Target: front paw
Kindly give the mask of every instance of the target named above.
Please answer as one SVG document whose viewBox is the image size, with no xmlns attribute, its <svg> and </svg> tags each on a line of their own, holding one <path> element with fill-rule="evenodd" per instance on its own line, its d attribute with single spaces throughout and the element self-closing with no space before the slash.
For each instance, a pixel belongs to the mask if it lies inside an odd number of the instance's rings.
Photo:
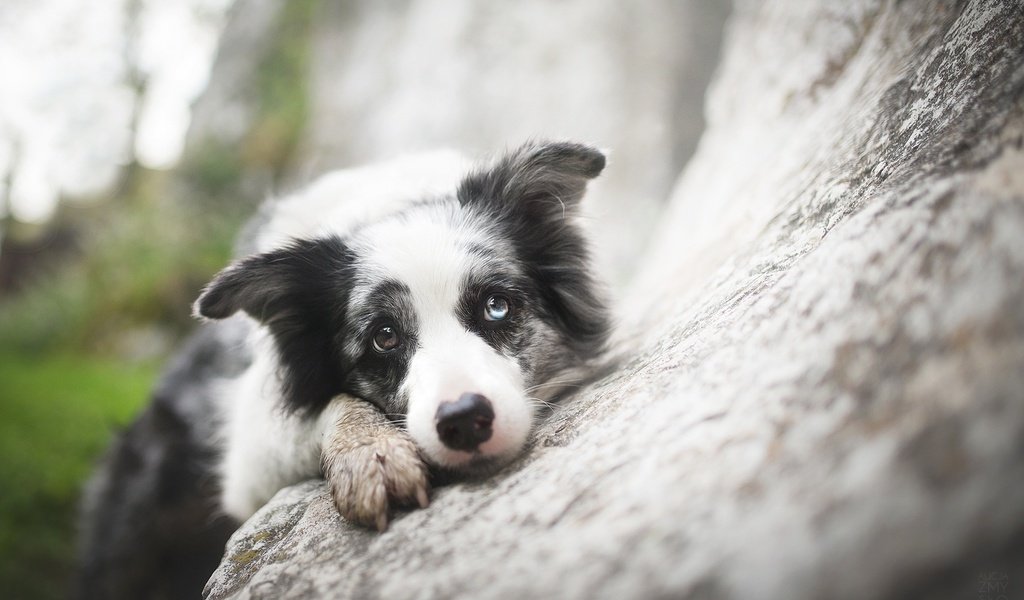
<svg viewBox="0 0 1024 600">
<path fill-rule="evenodd" d="M 429 502 L 427 470 L 413 442 L 401 431 L 390 431 L 385 434 L 378 429 L 378 435 L 360 440 L 340 440 L 324 448 L 323 469 L 338 511 L 348 521 L 368 526 L 375 526 L 380 532 L 386 529 L 391 507 L 416 504 L 425 508 Z"/>
</svg>

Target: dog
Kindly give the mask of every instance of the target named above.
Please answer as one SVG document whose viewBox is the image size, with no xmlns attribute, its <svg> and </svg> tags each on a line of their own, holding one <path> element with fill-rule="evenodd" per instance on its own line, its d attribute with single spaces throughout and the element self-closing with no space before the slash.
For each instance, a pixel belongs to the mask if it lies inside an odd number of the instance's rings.
<svg viewBox="0 0 1024 600">
<path fill-rule="evenodd" d="M 241 258 L 216 275 L 196 300 L 193 313 L 207 324 L 186 346 L 157 387 L 152 404 L 114 446 L 89 487 L 84 514 L 81 588 L 86 597 L 124 597 L 199 590 L 216 565 L 228 534 L 285 486 L 323 475 L 340 514 L 348 521 L 383 531 L 399 507 L 428 506 L 432 479 L 488 475 L 522 454 L 541 406 L 592 370 L 605 350 L 610 326 L 604 292 L 594 276 L 578 209 L 588 183 L 605 169 L 605 154 L 591 147 L 569 142 L 530 142 L 478 167 L 453 153 L 436 153 L 328 175 L 304 190 L 263 209 Z M 176 556 L 188 567 L 181 574 L 160 572 Z"/>
</svg>

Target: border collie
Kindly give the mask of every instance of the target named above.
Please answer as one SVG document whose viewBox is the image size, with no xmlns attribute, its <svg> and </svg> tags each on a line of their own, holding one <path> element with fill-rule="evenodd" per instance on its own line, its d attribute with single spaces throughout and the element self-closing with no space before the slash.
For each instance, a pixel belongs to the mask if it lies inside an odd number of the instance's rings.
<svg viewBox="0 0 1024 600">
<path fill-rule="evenodd" d="M 589 257 L 577 210 L 588 181 L 604 170 L 605 155 L 590 147 L 572 143 L 530 143 L 475 169 L 455 154 L 439 153 L 329 174 L 305 190 L 266 207 L 246 255 L 216 275 L 195 302 L 194 313 L 208 323 L 166 373 L 151 406 L 116 443 L 88 490 L 84 515 L 82 591 L 89 597 L 151 595 L 155 589 L 185 592 L 212 572 L 227 535 L 285 486 L 322 474 L 340 513 L 346 520 L 384 530 L 396 506 L 428 505 L 431 476 L 481 475 L 502 467 L 524 450 L 539 407 L 589 370 L 604 348 L 609 328 L 607 309 L 589 267 Z M 189 573 L 168 574 L 165 567 L 176 551 L 198 563 Z M 188 550 L 190 543 L 209 548 L 202 552 Z"/>
</svg>

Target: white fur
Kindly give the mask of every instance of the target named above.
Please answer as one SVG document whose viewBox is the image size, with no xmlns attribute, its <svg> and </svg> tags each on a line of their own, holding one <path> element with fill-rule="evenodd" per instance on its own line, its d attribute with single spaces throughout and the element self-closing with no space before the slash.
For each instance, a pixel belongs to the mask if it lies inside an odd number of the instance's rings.
<svg viewBox="0 0 1024 600">
<path fill-rule="evenodd" d="M 270 221 L 261 227 L 257 242 L 258 251 L 264 252 L 281 246 L 296 238 L 307 238 L 325 234 L 345 235 L 359 224 L 374 220 L 400 209 L 417 200 L 430 199 L 452 194 L 472 163 L 454 151 L 441 150 L 433 152 L 404 157 L 388 162 L 332 172 L 319 178 L 303 190 L 273 203 L 270 209 Z"/>
<path fill-rule="evenodd" d="M 276 376 L 276 360 L 269 334 L 262 327 L 255 329 L 250 341 L 254 349 L 254 360 L 245 373 L 222 390 L 225 410 L 224 429 L 226 443 L 221 465 L 223 507 L 228 514 L 244 520 L 254 512 L 281 487 L 316 472 L 320 452 L 319 439 L 310 428 L 311 424 L 281 412 L 279 404 L 280 384 Z"/>
</svg>

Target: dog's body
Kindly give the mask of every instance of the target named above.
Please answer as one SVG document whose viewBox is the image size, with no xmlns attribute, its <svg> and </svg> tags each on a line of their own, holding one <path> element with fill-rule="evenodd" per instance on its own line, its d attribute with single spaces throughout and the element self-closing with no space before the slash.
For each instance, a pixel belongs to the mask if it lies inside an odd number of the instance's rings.
<svg viewBox="0 0 1024 600">
<path fill-rule="evenodd" d="M 383 529 L 394 506 L 428 503 L 429 472 L 480 474 L 495 470 L 519 454 L 527 441 L 538 406 L 573 379 L 601 353 L 608 331 L 607 313 L 590 274 L 587 249 L 574 217 L 587 182 L 604 168 L 604 155 L 583 145 L 561 143 L 527 145 L 476 171 L 455 154 L 442 153 L 329 175 L 304 191 L 267 207 L 245 258 L 219 273 L 196 302 L 195 312 L 211 322 L 166 375 L 149 410 L 116 445 L 87 495 L 82 587 L 88 597 L 172 594 L 206 577 L 214 565 L 196 566 L 189 582 L 159 582 L 157 565 L 193 540 L 210 549 L 189 556 L 211 556 L 235 523 L 212 518 L 219 510 L 238 522 L 247 518 L 282 487 L 322 474 L 329 482 L 338 510 L 349 520 Z"/>
</svg>

